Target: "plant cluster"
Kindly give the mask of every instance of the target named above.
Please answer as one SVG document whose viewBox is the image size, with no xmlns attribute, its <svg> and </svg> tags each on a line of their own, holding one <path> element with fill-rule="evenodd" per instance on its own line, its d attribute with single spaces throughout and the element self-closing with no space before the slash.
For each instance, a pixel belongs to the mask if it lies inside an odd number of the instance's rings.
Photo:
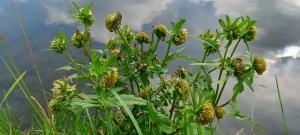
<svg viewBox="0 0 300 135">
<path fill-rule="evenodd" d="M 233 19 L 228 16 L 224 19 L 219 19 L 220 29 L 213 32 L 209 30 L 198 35 L 190 36 L 188 31 L 184 26 L 185 20 L 181 19 L 177 22 L 172 23 L 170 28 L 162 24 L 155 25 L 150 33 L 144 32 L 136 32 L 127 25 L 122 25 L 122 14 L 118 12 L 107 16 L 105 22 L 107 31 L 115 33 L 115 36 L 110 39 L 106 45 L 106 49 L 98 50 L 94 48 L 90 32 L 94 19 L 92 11 L 92 4 L 82 8 L 74 2 L 76 12 L 72 12 L 74 19 L 84 26 L 82 30 L 77 29 L 71 38 L 67 38 L 64 32 L 58 33 L 51 43 L 50 47 L 53 52 L 59 54 L 66 54 L 72 65 L 65 66 L 59 69 L 75 74 L 53 81 L 53 97 L 47 106 L 56 131 L 60 133 L 72 133 L 77 132 L 93 134 L 213 134 L 216 130 L 217 124 L 224 116 L 231 116 L 246 120 L 251 120 L 239 110 L 237 96 L 244 91 L 244 85 L 253 91 L 252 83 L 255 72 L 260 76 L 266 69 L 266 63 L 263 57 L 251 55 L 249 42 L 255 39 L 256 35 L 255 21 L 248 17 L 238 17 Z M 170 48 L 184 45 L 189 37 L 199 40 L 203 46 L 203 56 L 201 60 L 182 54 L 182 49 L 171 53 Z M 169 73 L 168 67 L 177 57 L 192 61 L 191 65 L 198 66 L 197 72 L 192 72 L 183 67 L 178 67 L 175 73 Z M 237 82 L 234 86 L 232 95 L 228 102 L 219 103 L 229 78 L 236 78 Z M 72 54 L 68 52 L 69 44 L 81 50 L 88 59 L 79 62 L 73 58 Z M 163 58 L 157 56 L 157 48 L 161 45 L 169 46 Z M 246 52 L 237 58 L 235 54 L 237 48 L 242 45 L 247 48 Z M 211 73 L 218 72 L 218 76 L 214 78 Z M 209 56 L 218 58 L 213 60 L 207 60 Z M 66 131 L 64 126 L 71 127 Z M 232 107 L 224 107 L 230 104 Z"/>
</svg>

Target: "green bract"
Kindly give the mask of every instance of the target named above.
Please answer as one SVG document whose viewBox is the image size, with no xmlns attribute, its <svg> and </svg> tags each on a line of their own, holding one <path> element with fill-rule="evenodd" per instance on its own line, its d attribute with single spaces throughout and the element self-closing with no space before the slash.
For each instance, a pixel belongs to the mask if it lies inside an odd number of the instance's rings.
<svg viewBox="0 0 300 135">
<path fill-rule="evenodd" d="M 52 40 L 50 45 L 50 49 L 56 53 L 60 54 L 63 53 L 64 53 L 64 51 L 68 48 L 66 47 L 69 42 L 69 41 L 65 36 L 65 32 L 59 32 L 53 40 Z"/>
</svg>

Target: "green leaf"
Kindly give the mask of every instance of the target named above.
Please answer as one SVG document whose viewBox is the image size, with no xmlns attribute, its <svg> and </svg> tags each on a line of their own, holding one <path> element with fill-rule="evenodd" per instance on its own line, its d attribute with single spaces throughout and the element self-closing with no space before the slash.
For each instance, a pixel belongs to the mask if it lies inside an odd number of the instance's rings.
<svg viewBox="0 0 300 135">
<path fill-rule="evenodd" d="M 119 95 L 123 100 L 126 105 L 146 105 L 147 102 L 145 102 L 147 101 L 139 97 L 136 97 L 133 95 L 121 94 L 123 95 Z M 114 98 L 113 101 L 114 99 L 114 101 L 118 99 Z"/>
<path fill-rule="evenodd" d="M 165 115 L 160 113 L 157 111 L 155 109 L 152 103 L 148 102 L 147 108 L 148 110 L 149 116 L 152 122 L 154 122 L 157 127 L 162 131 L 168 134 L 170 134 L 176 131 L 176 129 L 175 129 L 171 126 L 172 124 L 171 120 Z"/>
<path fill-rule="evenodd" d="M 106 67 L 109 67 L 110 66 L 117 61 L 118 57 L 119 56 L 114 56 L 116 55 L 112 56 L 113 57 L 109 58 L 105 64 Z"/>
<path fill-rule="evenodd" d="M 226 27 L 226 25 L 224 21 L 225 20 L 219 19 L 219 23 L 222 28 L 225 29 Z"/>
<path fill-rule="evenodd" d="M 181 49 L 169 54 L 169 55 L 164 61 L 165 65 L 167 65 L 178 57 L 182 52 L 184 48 Z"/>
<path fill-rule="evenodd" d="M 189 65 L 196 66 L 211 66 L 216 67 L 221 63 L 217 62 L 206 62 L 202 63 L 192 63 Z"/>
<path fill-rule="evenodd" d="M 234 85 L 233 89 L 233 93 L 232 100 L 236 100 L 237 95 L 243 92 L 244 91 L 244 87 L 242 82 L 240 81 L 235 85 Z"/>
<path fill-rule="evenodd" d="M 74 68 L 70 66 L 65 66 L 55 69 L 55 71 L 63 71 L 61 70 L 68 71 L 75 69 Z"/>
<path fill-rule="evenodd" d="M 260 130 L 261 134 L 264 134 L 264 130 L 263 126 L 256 121 L 250 118 L 241 112 L 240 111 L 232 112 L 229 111 L 227 109 L 225 114 L 233 117 L 239 120 L 241 120 L 247 122 L 248 124 L 252 124 L 257 128 Z"/>
<path fill-rule="evenodd" d="M 143 135 L 143 134 L 137 122 L 132 113 L 124 101 L 115 91 L 116 90 L 111 90 L 111 91 L 118 100 L 125 110 L 127 114 L 128 114 L 136 129 L 139 135 Z M 120 88 L 115 88 L 118 89 L 122 89 Z"/>
<path fill-rule="evenodd" d="M 19 83 L 23 78 L 25 76 L 26 72 L 23 72 L 16 80 L 13 84 L 5 94 L 0 104 L 0 107 L 2 105 L 11 93 L 13 91 L 17 84 L 19 84 Z"/>
<path fill-rule="evenodd" d="M 174 34 L 179 32 L 182 27 L 186 21 L 185 19 L 181 19 L 176 23 L 172 24 L 172 33 L 174 33 Z"/>
<path fill-rule="evenodd" d="M 185 55 L 181 55 L 177 57 L 180 58 L 181 58 L 192 61 L 196 63 L 201 63 L 201 61 L 196 58 L 193 58 Z"/>
<path fill-rule="evenodd" d="M 255 70 L 250 70 L 249 72 L 245 74 L 244 79 L 245 84 L 249 87 L 251 91 L 254 91 L 253 85 L 254 71 Z"/>
<path fill-rule="evenodd" d="M 226 23 L 229 24 L 231 23 L 230 17 L 227 15 L 226 16 Z"/>
</svg>

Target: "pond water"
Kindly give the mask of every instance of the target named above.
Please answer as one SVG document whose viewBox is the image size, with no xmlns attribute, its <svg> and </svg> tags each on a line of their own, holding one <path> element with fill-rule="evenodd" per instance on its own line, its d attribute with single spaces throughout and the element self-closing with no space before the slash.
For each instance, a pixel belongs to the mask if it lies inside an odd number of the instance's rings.
<svg viewBox="0 0 300 135">
<path fill-rule="evenodd" d="M 300 68 L 300 2 L 296 0 L 203 0 L 110 0 L 94 1 L 94 2 L 94 15 L 96 19 L 95 25 L 92 28 L 92 36 L 96 42 L 97 46 L 102 47 L 109 37 L 114 35 L 106 31 L 104 25 L 106 15 L 113 12 L 120 11 L 123 15 L 123 22 L 138 31 L 144 31 L 149 32 L 154 24 L 161 23 L 170 26 L 170 22 L 185 18 L 187 21 L 185 25 L 192 35 L 198 34 L 210 28 L 212 30 L 218 28 L 218 18 L 222 17 L 226 14 L 233 16 L 247 15 L 257 20 L 257 39 L 251 44 L 254 54 L 266 57 L 268 65 L 266 73 L 262 76 L 257 76 L 255 82 L 255 93 L 251 93 L 250 89 L 239 97 L 241 101 L 241 110 L 250 116 L 253 108 L 253 115 L 254 119 L 262 124 L 266 130 L 266 134 L 275 135 L 282 135 L 284 131 L 282 124 L 279 102 L 277 95 L 274 75 L 277 75 L 279 81 L 290 134 L 299 134 L 300 116 L 299 96 Z M 79 27 L 73 20 L 69 13 L 72 8 L 72 1 L 58 0 L 15 0 L 16 10 L 19 12 L 24 24 L 25 29 L 28 34 L 32 49 L 46 89 L 49 93 L 52 86 L 51 81 L 60 77 L 65 73 L 54 71 L 55 69 L 68 63 L 64 55 L 55 55 L 50 51 L 47 50 L 52 39 L 58 31 L 67 31 L 69 38 L 76 28 Z M 9 47 L 20 71 L 27 71 L 25 80 L 30 88 L 33 95 L 42 101 L 39 83 L 33 69 L 31 58 L 25 46 L 24 39 L 19 27 L 11 0 L 0 0 L 0 31 Z M 9 98 L 9 102 L 14 108 L 20 117 L 24 119 L 32 113 L 28 110 L 28 105 L 20 90 L 15 90 Z M 221 122 L 221 127 L 225 129 L 232 134 L 243 127 L 246 135 L 252 127 L 244 122 L 227 118 Z M 201 49 L 201 43 L 191 38 L 184 46 L 184 53 L 190 56 L 199 58 L 202 54 Z M 4 64 L 0 62 L 0 90 L 7 90 L 14 81 Z M 174 62 L 175 67 L 179 65 L 188 66 L 190 62 L 182 60 Z M 230 96 L 232 87 L 229 85 L 226 89 L 227 93 L 223 100 Z M 3 47 L 0 46 L 0 56 L 7 58 L 4 51 Z M 160 45 L 160 53 L 165 52 L 166 46 Z M 72 50 L 72 53 L 79 54 L 78 50 Z M 180 48 L 171 48 L 174 50 Z M 245 50 L 238 50 L 241 52 Z"/>
</svg>

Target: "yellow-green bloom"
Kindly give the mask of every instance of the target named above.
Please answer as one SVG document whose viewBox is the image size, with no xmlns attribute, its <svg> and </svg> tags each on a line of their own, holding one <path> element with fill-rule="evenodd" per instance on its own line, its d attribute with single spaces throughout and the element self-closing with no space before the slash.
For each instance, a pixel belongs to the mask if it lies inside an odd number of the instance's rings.
<svg viewBox="0 0 300 135">
<path fill-rule="evenodd" d="M 164 25 L 160 24 L 156 24 L 158 25 L 155 25 L 153 29 L 153 33 L 161 40 L 164 41 L 168 34 L 168 28 Z"/>
<path fill-rule="evenodd" d="M 140 32 L 136 34 L 135 37 L 136 41 L 140 43 L 140 44 L 145 43 L 150 43 L 150 38 L 148 34 L 144 32 Z"/>
<path fill-rule="evenodd" d="M 244 74 L 245 70 L 245 65 L 242 59 L 240 58 L 235 58 L 232 62 L 232 66 L 234 70 L 234 74 L 236 77 L 240 77 Z"/>
<path fill-rule="evenodd" d="M 223 107 L 217 106 L 215 109 L 216 116 L 218 119 L 222 119 L 224 116 L 224 114 L 225 112 Z"/>
<path fill-rule="evenodd" d="M 253 67 L 255 71 L 256 71 L 258 75 L 262 75 L 262 74 L 266 69 L 266 63 L 264 58 L 260 56 L 256 56 L 254 59 L 253 63 Z"/>
<path fill-rule="evenodd" d="M 116 81 L 117 83 L 118 77 L 118 72 L 117 68 L 113 68 L 112 70 L 108 72 L 108 74 L 104 76 L 104 87 L 107 88 L 111 88 L 114 84 L 115 86 Z"/>
<path fill-rule="evenodd" d="M 183 44 L 188 38 L 188 30 L 184 28 L 179 32 L 179 34 L 175 36 L 174 43 L 176 46 Z"/>
<path fill-rule="evenodd" d="M 106 17 L 106 29 L 111 32 L 114 32 L 119 26 L 120 28 L 122 18 L 122 14 L 120 12 L 116 12 L 116 13 L 111 14 Z"/>
<path fill-rule="evenodd" d="M 68 83 L 66 79 L 61 79 L 53 81 L 53 88 L 51 89 L 53 93 L 53 98 L 56 99 L 64 99 L 68 96 L 69 96 L 73 95 L 76 91 L 76 84 L 72 85 Z"/>
<path fill-rule="evenodd" d="M 213 121 L 213 120 L 215 116 L 215 110 L 213 104 L 209 101 L 205 101 L 202 106 L 202 107 L 199 111 L 196 117 L 196 120 L 201 124 L 207 124 Z"/>
</svg>

